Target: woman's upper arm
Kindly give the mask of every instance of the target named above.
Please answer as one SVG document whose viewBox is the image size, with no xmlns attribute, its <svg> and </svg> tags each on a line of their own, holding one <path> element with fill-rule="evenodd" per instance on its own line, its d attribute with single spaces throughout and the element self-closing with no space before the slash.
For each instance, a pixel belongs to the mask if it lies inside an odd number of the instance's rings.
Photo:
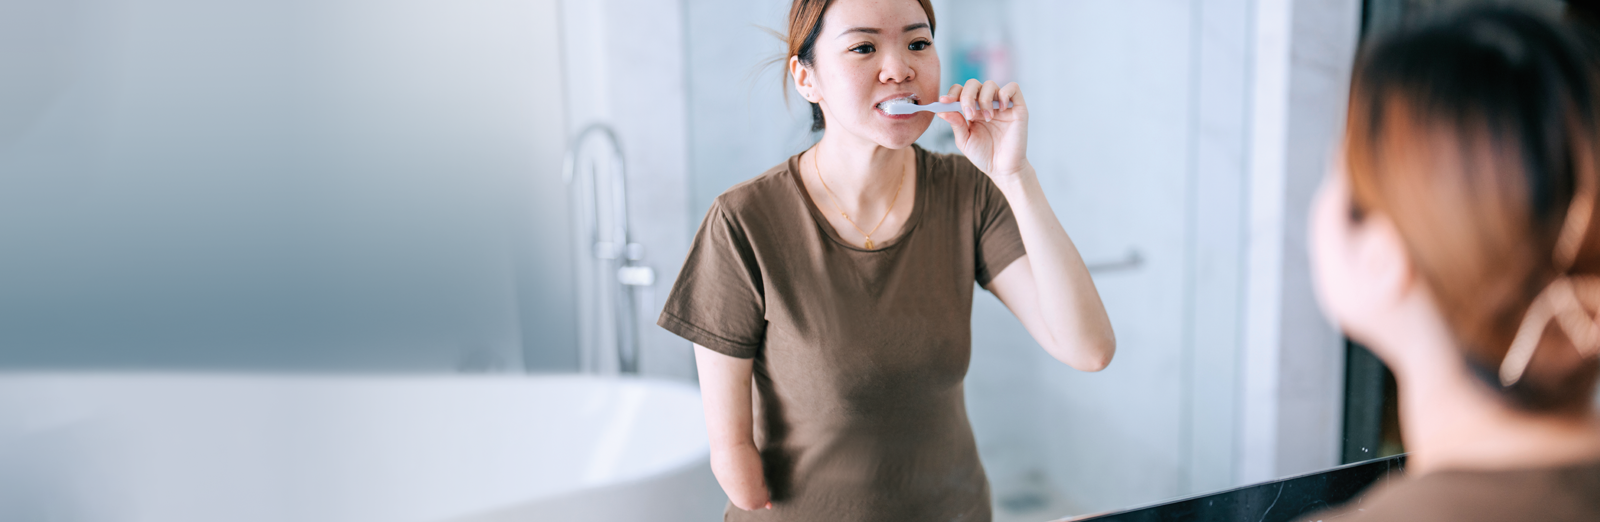
<svg viewBox="0 0 1600 522">
<path fill-rule="evenodd" d="M 999 298 L 1015 315 L 1034 339 L 1048 352 L 1058 360 L 1082 371 L 1095 372 L 1105 368 L 1114 349 L 1114 344 L 1097 343 L 1095 338 L 1083 334 L 1087 330 L 1083 325 L 1072 323 L 1072 316 L 1048 318 L 1044 315 L 1034 272 L 1027 256 L 1023 256 L 1006 268 L 992 280 L 987 288 Z M 1062 321 L 1067 324 L 1056 323 L 1055 332 L 1064 332 L 1065 338 L 1058 338 L 1052 331 L 1051 320 Z"/>
<path fill-rule="evenodd" d="M 694 351 L 708 430 L 708 435 L 713 448 L 733 447 L 743 445 L 753 445 L 751 391 L 753 371 L 753 359 L 732 357 L 695 343 Z"/>
<path fill-rule="evenodd" d="M 739 221 L 724 209 L 721 198 L 717 198 L 696 234 L 688 255 L 663 306 L 657 325 L 695 344 L 730 356 L 749 359 L 757 355 L 764 339 L 766 330 L 764 284 L 759 260 Z"/>
<path fill-rule="evenodd" d="M 1024 255 L 1011 263 L 992 279 L 986 288 L 995 295 L 1019 320 L 1032 337 L 1045 349 L 1053 352 L 1054 342 L 1040 310 L 1036 284 L 1028 257 Z"/>
</svg>

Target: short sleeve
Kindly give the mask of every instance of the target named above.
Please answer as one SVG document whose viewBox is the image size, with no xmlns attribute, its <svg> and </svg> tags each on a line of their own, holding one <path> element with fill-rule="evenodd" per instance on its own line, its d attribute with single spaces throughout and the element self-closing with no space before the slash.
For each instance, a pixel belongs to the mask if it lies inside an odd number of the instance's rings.
<svg viewBox="0 0 1600 522">
<path fill-rule="evenodd" d="M 977 218 L 977 237 L 975 281 L 986 289 L 994 277 L 1026 253 L 1015 217 L 1005 196 L 987 175 L 978 174 L 981 182 L 975 203 Z"/>
<path fill-rule="evenodd" d="M 741 226 L 718 199 L 712 206 L 695 236 L 684 264 L 665 303 L 658 325 L 687 340 L 724 354 L 739 358 L 753 358 L 762 344 L 766 328 L 762 279 L 753 250 Z"/>
</svg>

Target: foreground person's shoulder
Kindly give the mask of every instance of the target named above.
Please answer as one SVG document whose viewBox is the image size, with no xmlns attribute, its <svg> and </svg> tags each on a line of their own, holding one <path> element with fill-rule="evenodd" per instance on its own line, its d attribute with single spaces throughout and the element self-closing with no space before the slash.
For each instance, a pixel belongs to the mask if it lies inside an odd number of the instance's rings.
<svg viewBox="0 0 1600 522">
<path fill-rule="evenodd" d="M 1556 522 L 1600 520 L 1600 465 L 1505 471 L 1442 471 L 1419 477 L 1402 479 L 1381 486 L 1334 513 L 1304 520 L 1454 522 L 1533 520 Z"/>
</svg>

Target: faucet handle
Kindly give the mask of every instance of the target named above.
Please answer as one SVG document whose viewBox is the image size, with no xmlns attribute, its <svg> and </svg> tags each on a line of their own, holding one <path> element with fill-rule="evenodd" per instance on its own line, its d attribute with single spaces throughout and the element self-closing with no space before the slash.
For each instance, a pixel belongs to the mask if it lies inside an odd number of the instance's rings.
<svg viewBox="0 0 1600 522">
<path fill-rule="evenodd" d="M 629 286 L 650 286 L 654 284 L 655 280 L 655 274 L 652 268 L 645 266 L 627 266 L 619 268 L 617 275 L 618 280 L 622 285 Z"/>
</svg>

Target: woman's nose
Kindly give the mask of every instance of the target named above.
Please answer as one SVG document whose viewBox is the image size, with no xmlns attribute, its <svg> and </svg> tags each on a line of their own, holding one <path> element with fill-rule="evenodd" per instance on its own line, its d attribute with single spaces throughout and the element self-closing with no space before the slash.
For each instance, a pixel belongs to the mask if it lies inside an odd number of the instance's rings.
<svg viewBox="0 0 1600 522">
<path fill-rule="evenodd" d="M 885 83 L 903 83 L 908 82 L 915 78 L 916 73 L 907 60 L 895 53 L 885 53 L 885 57 L 884 62 L 880 71 L 880 82 Z"/>
</svg>

